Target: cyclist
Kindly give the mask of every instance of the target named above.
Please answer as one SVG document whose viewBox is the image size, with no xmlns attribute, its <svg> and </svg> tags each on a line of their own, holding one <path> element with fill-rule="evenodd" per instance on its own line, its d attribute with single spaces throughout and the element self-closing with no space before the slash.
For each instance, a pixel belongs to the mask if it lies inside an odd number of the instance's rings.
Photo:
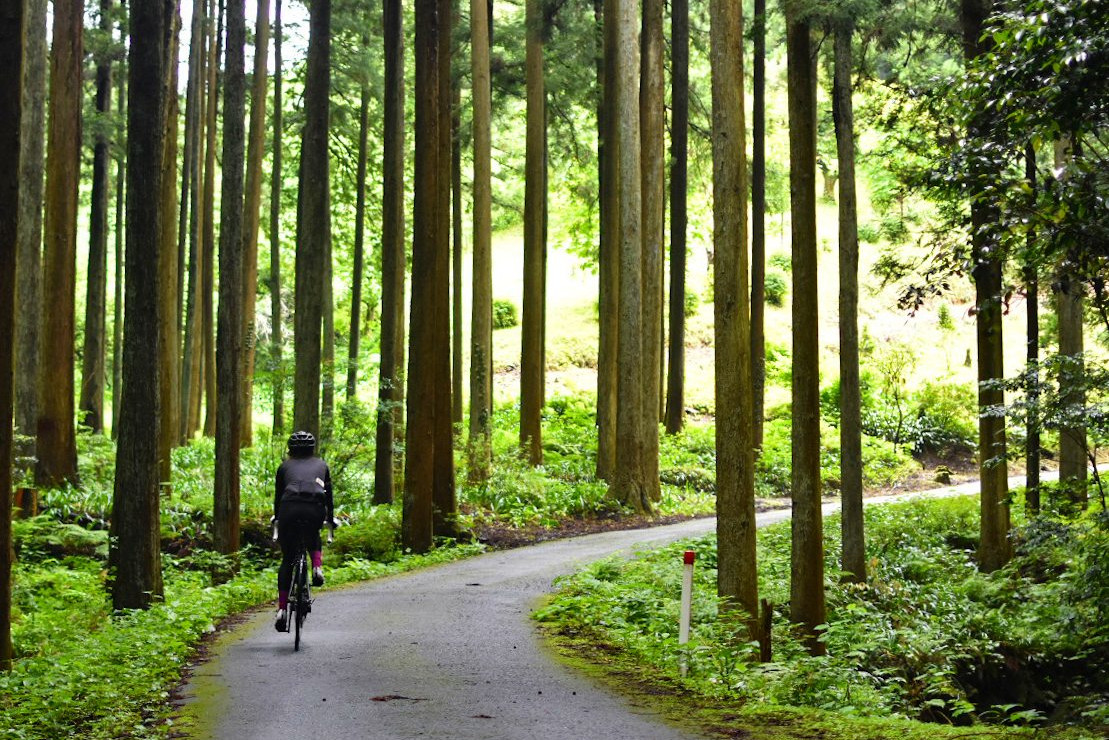
<svg viewBox="0 0 1109 740">
<path fill-rule="evenodd" d="M 316 441 L 311 432 L 297 431 L 290 436 L 287 444 L 289 457 L 278 467 L 275 481 L 274 518 L 277 524 L 278 539 L 282 552 L 282 560 L 278 574 L 278 609 L 275 624 L 277 631 L 287 631 L 285 612 L 292 578 L 292 570 L 298 554 L 298 545 L 303 535 L 309 546 L 312 563 L 312 584 L 319 587 L 324 583 L 320 529 L 325 521 L 334 528 L 333 490 L 328 466 L 321 458 L 315 455 Z"/>
</svg>

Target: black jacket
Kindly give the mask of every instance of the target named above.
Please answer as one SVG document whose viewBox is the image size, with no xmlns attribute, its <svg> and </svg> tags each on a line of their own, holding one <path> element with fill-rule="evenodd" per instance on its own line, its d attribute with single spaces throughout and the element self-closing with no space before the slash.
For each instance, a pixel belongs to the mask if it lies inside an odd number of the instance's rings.
<svg viewBox="0 0 1109 740">
<path fill-rule="evenodd" d="M 285 460 L 278 468 L 275 479 L 274 516 L 278 517 L 282 500 L 320 503 L 325 507 L 326 515 L 325 521 L 332 522 L 334 514 L 333 491 L 328 465 L 320 458 L 315 456 L 309 457 L 292 457 Z"/>
</svg>

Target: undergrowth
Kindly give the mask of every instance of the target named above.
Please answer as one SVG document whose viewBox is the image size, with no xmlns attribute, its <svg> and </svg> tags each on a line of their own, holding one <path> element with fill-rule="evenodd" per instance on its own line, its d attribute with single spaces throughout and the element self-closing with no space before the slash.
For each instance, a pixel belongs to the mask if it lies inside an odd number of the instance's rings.
<svg viewBox="0 0 1109 740">
<path fill-rule="evenodd" d="M 759 533 L 760 596 L 773 601 L 773 663 L 759 664 L 756 646 L 747 641 L 742 615 L 721 609 L 715 596 L 716 552 L 714 536 L 675 544 L 632 560 L 606 559 L 561 582 L 558 596 L 535 616 L 561 633 L 614 646 L 650 672 L 658 672 L 705 701 L 733 701 L 824 710 L 847 716 L 897 717 L 951 724 L 984 724 L 1014 726 L 1077 725 L 1104 732 L 1109 722 L 1109 525 L 1105 514 L 1088 514 L 1079 519 L 1043 518 L 1018 528 L 1014 561 L 996 574 L 980 574 L 973 558 L 977 535 L 977 500 L 965 498 L 867 508 L 868 582 L 860 585 L 840 583 L 837 570 L 839 517 L 829 517 L 825 524 L 827 622 L 823 637 L 829 656 L 812 658 L 791 631 L 787 611 L 790 568 L 790 524 L 768 526 Z M 691 640 L 684 648 L 677 643 L 682 550 L 698 552 Z M 688 676 L 678 676 L 681 662 L 688 664 Z"/>
</svg>

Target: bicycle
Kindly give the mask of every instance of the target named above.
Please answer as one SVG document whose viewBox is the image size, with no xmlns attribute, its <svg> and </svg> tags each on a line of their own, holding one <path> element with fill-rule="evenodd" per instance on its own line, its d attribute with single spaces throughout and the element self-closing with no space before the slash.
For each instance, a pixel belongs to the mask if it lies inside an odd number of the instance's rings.
<svg viewBox="0 0 1109 740">
<path fill-rule="evenodd" d="M 309 576 L 307 531 L 311 528 L 304 526 L 298 526 L 297 556 L 294 565 L 290 590 L 285 609 L 285 617 L 286 631 L 294 631 L 294 651 L 299 651 L 302 627 L 312 607 L 311 585 Z M 328 524 L 327 544 L 334 543 L 334 525 Z M 273 519 L 273 540 L 278 541 L 278 522 Z"/>
</svg>

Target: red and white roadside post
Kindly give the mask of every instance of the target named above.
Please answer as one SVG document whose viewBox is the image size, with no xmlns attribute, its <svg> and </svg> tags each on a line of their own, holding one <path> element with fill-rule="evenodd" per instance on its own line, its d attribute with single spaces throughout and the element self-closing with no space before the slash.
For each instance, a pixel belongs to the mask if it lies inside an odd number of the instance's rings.
<svg viewBox="0 0 1109 740">
<path fill-rule="evenodd" d="M 693 568 L 696 554 L 691 550 L 685 550 L 683 558 L 683 575 L 680 613 L 679 636 L 678 640 L 680 647 L 688 642 L 689 637 L 692 594 Z M 682 676 L 686 676 L 688 668 L 686 658 L 683 653 L 680 663 L 680 672 Z"/>
</svg>

